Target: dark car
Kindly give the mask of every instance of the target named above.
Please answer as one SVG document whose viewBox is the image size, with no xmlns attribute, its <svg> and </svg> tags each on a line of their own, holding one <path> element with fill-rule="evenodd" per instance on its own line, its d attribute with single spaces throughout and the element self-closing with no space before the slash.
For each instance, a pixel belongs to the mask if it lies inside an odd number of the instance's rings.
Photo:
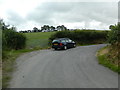
<svg viewBox="0 0 120 90">
<path fill-rule="evenodd" d="M 58 49 L 62 49 L 67 50 L 65 49 L 76 47 L 76 43 L 70 39 L 68 38 L 57 38 L 59 39 L 54 39 L 52 42 L 52 49 L 53 47 L 56 51 Z"/>
</svg>

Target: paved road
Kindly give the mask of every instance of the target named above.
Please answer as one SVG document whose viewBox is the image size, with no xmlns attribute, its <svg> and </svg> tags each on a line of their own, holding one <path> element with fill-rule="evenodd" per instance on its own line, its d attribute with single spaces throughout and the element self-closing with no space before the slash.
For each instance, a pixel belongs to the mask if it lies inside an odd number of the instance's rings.
<svg viewBox="0 0 120 90">
<path fill-rule="evenodd" d="M 14 74 L 13 73 L 13 78 L 10 83 L 10 88 L 117 88 L 118 86 L 118 74 L 113 72 L 107 68 L 103 67 L 104 66 L 99 65 L 97 59 L 95 55 L 97 50 L 104 46 L 106 46 L 102 44 L 100 45 L 82 46 L 71 49 L 59 51 L 49 50 L 43 50 L 26 54 L 22 56 L 17 59 L 17 68 Z"/>
</svg>

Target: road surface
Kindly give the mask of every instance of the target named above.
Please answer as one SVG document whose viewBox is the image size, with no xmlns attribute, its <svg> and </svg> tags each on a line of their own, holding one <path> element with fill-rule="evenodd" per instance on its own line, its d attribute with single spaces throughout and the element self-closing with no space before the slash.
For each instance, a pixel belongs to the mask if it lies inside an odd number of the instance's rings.
<svg viewBox="0 0 120 90">
<path fill-rule="evenodd" d="M 99 65 L 97 60 L 96 53 L 101 47 L 106 46 L 103 44 L 99 44 L 101 45 L 94 45 L 86 46 L 82 46 L 66 50 L 55 51 L 51 49 L 52 50 L 42 50 L 29 53 L 23 55 L 16 60 L 17 61 L 16 70 L 13 75 L 13 77 L 10 83 L 10 88 L 118 88 L 118 74 L 101 65 Z"/>
</svg>

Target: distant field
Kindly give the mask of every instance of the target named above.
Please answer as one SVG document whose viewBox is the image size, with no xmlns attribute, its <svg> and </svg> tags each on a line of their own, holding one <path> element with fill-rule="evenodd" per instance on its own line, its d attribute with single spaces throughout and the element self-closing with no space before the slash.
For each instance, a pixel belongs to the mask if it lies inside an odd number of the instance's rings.
<svg viewBox="0 0 120 90">
<path fill-rule="evenodd" d="M 48 47 L 48 40 L 52 33 L 53 34 L 56 32 L 39 32 L 37 33 L 25 33 L 25 34 L 27 38 L 26 48 L 32 48 L 39 47 L 44 48 Z"/>
</svg>

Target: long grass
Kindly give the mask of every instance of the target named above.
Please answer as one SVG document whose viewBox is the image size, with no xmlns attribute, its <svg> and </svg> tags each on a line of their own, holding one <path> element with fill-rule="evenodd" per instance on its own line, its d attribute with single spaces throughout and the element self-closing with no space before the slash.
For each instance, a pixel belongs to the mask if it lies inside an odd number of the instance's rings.
<svg viewBox="0 0 120 90">
<path fill-rule="evenodd" d="M 44 48 L 48 47 L 48 41 L 50 36 L 56 32 L 40 32 L 38 33 L 25 33 L 26 37 L 27 37 L 26 48 L 32 48 L 39 47 Z"/>
<path fill-rule="evenodd" d="M 120 69 L 118 64 L 115 64 L 111 62 L 110 58 L 108 58 L 108 53 L 110 52 L 104 53 L 103 54 L 103 50 L 108 49 L 109 49 L 109 46 L 108 46 L 106 47 L 105 47 L 99 50 L 97 54 L 99 64 L 103 65 L 103 66 L 107 67 L 113 71 L 119 73 L 120 75 Z"/>
</svg>

